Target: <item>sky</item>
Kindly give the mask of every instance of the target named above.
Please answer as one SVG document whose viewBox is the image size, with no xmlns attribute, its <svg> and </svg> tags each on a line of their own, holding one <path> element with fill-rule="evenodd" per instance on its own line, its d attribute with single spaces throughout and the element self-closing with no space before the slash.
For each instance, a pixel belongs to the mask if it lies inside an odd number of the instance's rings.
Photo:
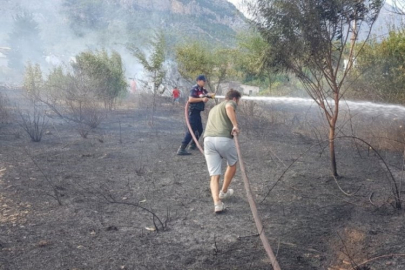
<svg viewBox="0 0 405 270">
<path fill-rule="evenodd" d="M 236 6 L 238 7 L 238 5 L 243 1 L 241 0 L 227 0 L 232 3 Z"/>
<path fill-rule="evenodd" d="M 246 8 L 244 2 L 246 2 L 246 0 L 229 0 L 227 1 L 235 5 L 237 9 L 238 8 L 246 17 L 249 17 L 246 11 Z"/>
</svg>

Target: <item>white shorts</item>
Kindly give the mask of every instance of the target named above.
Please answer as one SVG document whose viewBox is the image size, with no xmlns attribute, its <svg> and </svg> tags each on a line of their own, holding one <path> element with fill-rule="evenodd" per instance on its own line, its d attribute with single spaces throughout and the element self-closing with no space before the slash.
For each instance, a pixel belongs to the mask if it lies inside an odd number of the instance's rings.
<svg viewBox="0 0 405 270">
<path fill-rule="evenodd" d="M 222 158 L 225 158 L 228 166 L 232 166 L 236 164 L 238 160 L 238 157 L 235 144 L 233 139 L 225 137 L 206 137 L 204 140 L 204 153 L 208 169 L 210 176 L 222 175 L 222 167 L 221 169 L 222 162 Z"/>
</svg>

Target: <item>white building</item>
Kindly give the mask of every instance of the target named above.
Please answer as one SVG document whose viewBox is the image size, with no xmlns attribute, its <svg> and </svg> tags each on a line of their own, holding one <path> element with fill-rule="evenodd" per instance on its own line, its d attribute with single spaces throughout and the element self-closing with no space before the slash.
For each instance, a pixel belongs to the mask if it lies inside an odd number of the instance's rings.
<svg viewBox="0 0 405 270">
<path fill-rule="evenodd" d="M 246 95 L 250 96 L 254 96 L 258 95 L 260 90 L 259 87 L 255 86 L 241 84 L 243 85 L 239 86 L 243 89 L 243 94 Z"/>
<path fill-rule="evenodd" d="M 222 95 L 226 94 L 227 91 L 232 88 L 233 89 L 238 91 L 242 93 L 243 95 L 254 96 L 258 95 L 260 90 L 259 87 L 255 86 L 248 85 L 242 84 L 239 82 L 232 81 L 232 82 L 221 83 L 218 90 L 218 95 Z"/>
</svg>

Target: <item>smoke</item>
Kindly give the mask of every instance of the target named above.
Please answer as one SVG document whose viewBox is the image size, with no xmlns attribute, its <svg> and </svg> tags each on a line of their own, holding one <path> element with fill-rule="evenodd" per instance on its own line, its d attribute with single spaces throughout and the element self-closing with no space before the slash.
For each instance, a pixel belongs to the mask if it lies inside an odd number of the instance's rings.
<svg viewBox="0 0 405 270">
<path fill-rule="evenodd" d="M 83 51 L 92 50 L 90 51 L 105 49 L 109 51 L 114 50 L 121 54 L 127 78 L 136 78 L 142 76 L 142 66 L 137 63 L 135 59 L 126 48 L 127 44 L 134 44 L 138 46 L 144 44 L 148 36 L 139 36 L 131 32 L 131 26 L 134 22 L 131 15 L 113 1 L 86 1 L 87 3 L 94 2 L 95 6 L 89 5 L 90 10 L 84 10 L 70 15 L 66 3 L 78 4 L 79 0 L 0 0 L 0 26 L 0 56 L 4 56 L 0 60 L 0 83 L 21 83 L 24 67 L 27 61 L 38 62 L 45 73 L 55 66 L 62 65 L 68 66 L 77 54 Z M 15 16 L 23 13 L 30 14 L 37 25 L 39 34 L 37 40 L 42 46 L 32 46 L 32 41 L 27 42 L 26 36 L 30 31 L 28 26 L 16 34 L 21 42 L 11 42 L 10 38 L 16 27 Z M 9 56 L 14 53 L 21 57 L 22 67 L 14 67 Z M 93 16 L 101 15 L 103 16 L 97 20 L 102 23 L 92 25 Z M 28 48 L 28 52 L 20 53 L 21 47 Z M 78 16 L 75 21 L 73 15 Z M 5 46 L 11 50 L 4 50 Z"/>
</svg>

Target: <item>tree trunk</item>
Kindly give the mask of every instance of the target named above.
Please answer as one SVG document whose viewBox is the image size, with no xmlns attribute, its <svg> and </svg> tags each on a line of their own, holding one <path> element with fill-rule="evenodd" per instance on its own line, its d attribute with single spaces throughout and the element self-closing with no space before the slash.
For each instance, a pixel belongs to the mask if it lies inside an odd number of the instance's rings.
<svg viewBox="0 0 405 270">
<path fill-rule="evenodd" d="M 269 71 L 268 75 L 269 83 L 269 93 L 271 96 L 272 88 L 272 81 L 271 74 Z"/>
<path fill-rule="evenodd" d="M 334 177 L 338 177 L 336 161 L 335 150 L 335 126 L 336 122 L 332 122 L 329 129 L 329 142 L 330 158 L 332 174 Z"/>
</svg>

